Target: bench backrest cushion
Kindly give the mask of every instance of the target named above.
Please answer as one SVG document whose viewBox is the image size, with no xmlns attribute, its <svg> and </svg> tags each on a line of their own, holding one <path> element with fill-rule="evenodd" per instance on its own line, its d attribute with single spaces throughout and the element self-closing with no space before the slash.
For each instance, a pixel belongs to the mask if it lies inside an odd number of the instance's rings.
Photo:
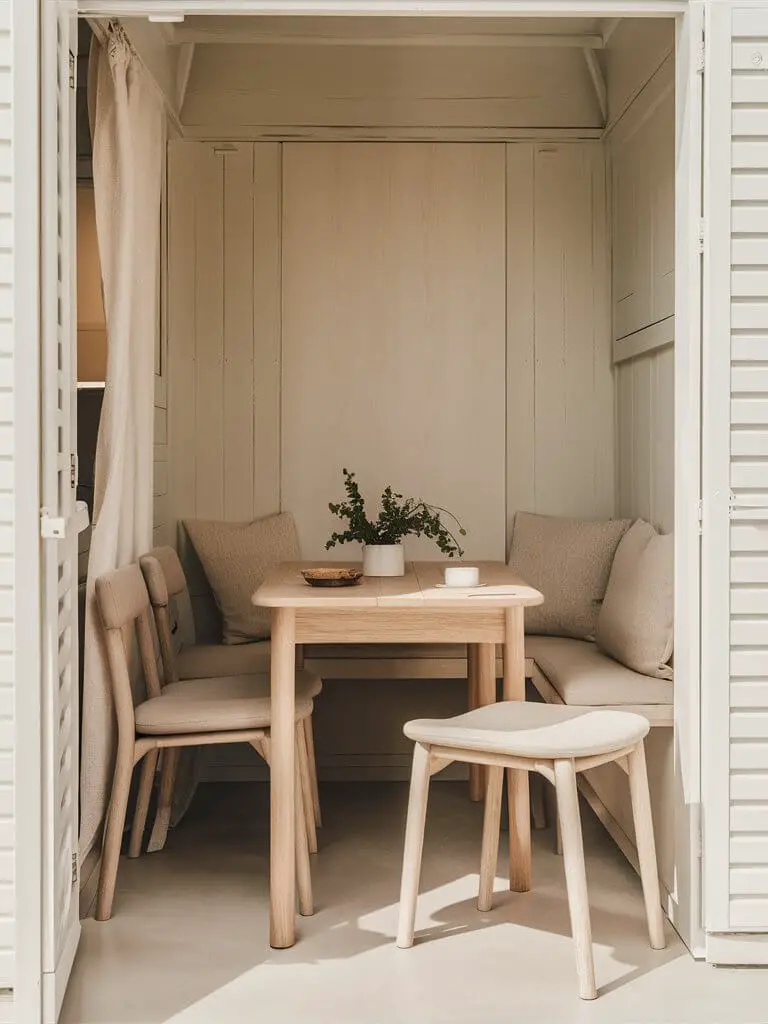
<svg viewBox="0 0 768 1024">
<path fill-rule="evenodd" d="M 638 520 L 623 537 L 616 552 L 604 600 L 599 614 L 596 637 L 599 648 L 627 667 L 645 675 L 663 679 L 672 679 L 672 669 L 669 663 L 673 649 L 674 577 L 674 538 L 673 534 L 659 535 L 650 523 Z"/>
<path fill-rule="evenodd" d="M 526 582 L 544 594 L 544 604 L 525 609 L 526 633 L 583 639 L 594 639 L 599 611 L 606 589 L 615 552 L 622 537 L 631 525 L 631 520 L 594 521 L 564 518 L 516 512 L 508 565 Z"/>
<path fill-rule="evenodd" d="M 222 618 L 222 639 L 227 645 L 266 639 L 270 632 L 269 610 L 253 606 L 251 599 L 270 569 L 280 562 L 299 560 L 299 545 L 294 519 L 289 513 L 282 513 L 248 523 L 236 523 L 219 521 L 185 520 L 184 527 L 203 567 Z"/>
</svg>

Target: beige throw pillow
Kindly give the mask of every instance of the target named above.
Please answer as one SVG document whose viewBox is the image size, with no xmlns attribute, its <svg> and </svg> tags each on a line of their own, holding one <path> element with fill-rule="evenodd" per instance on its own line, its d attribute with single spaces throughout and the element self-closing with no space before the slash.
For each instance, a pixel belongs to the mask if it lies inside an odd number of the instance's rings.
<svg viewBox="0 0 768 1024">
<path fill-rule="evenodd" d="M 544 596 L 544 604 L 525 609 L 525 633 L 588 639 L 594 638 L 601 601 L 604 597 L 614 555 L 620 540 L 631 524 L 631 520 L 593 521 L 561 518 L 518 512 L 515 517 L 509 560 L 509 565 L 525 582 L 539 590 Z"/>
<path fill-rule="evenodd" d="M 272 567 L 281 561 L 295 561 L 299 559 L 299 544 L 293 517 L 287 512 L 248 523 L 195 520 L 184 520 L 184 526 L 203 567 L 222 617 L 224 644 L 235 644 L 268 638 L 270 631 L 270 615 L 267 609 L 258 608 L 252 604 L 251 597 Z"/>
<path fill-rule="evenodd" d="M 640 673 L 657 678 L 672 679 L 673 672 L 669 663 L 673 648 L 674 556 L 674 538 L 672 534 L 659 535 L 649 523 L 638 520 L 623 538 L 616 552 L 607 589 L 599 617 L 596 638 L 599 648 L 622 664 Z"/>
</svg>

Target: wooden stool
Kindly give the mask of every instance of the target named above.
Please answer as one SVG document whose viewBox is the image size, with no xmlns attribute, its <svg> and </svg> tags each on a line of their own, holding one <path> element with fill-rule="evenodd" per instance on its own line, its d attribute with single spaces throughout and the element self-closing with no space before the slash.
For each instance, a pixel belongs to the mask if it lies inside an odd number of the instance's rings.
<svg viewBox="0 0 768 1024">
<path fill-rule="evenodd" d="M 615 761 L 628 773 L 642 883 L 651 947 L 658 950 L 665 946 L 654 838 L 643 742 L 650 725 L 642 716 L 624 712 L 510 701 L 490 705 L 447 720 L 419 720 L 406 723 L 404 732 L 415 744 L 405 841 L 397 945 L 402 948 L 412 947 L 430 776 L 455 761 L 489 766 L 482 845 L 478 910 L 491 910 L 499 837 L 502 787 L 505 767 L 538 772 L 555 785 L 563 849 L 570 916 L 576 956 L 580 997 L 594 1000 L 596 993 L 584 855 L 576 779 L 576 773 Z"/>
</svg>

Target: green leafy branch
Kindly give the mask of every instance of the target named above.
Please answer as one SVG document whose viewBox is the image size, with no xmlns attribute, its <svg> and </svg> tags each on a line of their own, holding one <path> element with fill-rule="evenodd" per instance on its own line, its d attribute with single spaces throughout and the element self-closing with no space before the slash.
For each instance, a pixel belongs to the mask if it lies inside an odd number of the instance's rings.
<svg viewBox="0 0 768 1024">
<path fill-rule="evenodd" d="M 466 531 L 456 517 L 446 509 L 429 504 L 421 499 L 407 498 L 387 486 L 381 496 L 381 509 L 376 520 L 371 522 L 366 513 L 365 501 L 362 496 L 354 474 L 345 469 L 343 471 L 346 500 L 336 503 L 329 503 L 330 511 L 348 524 L 345 530 L 333 532 L 326 544 L 326 550 L 340 544 L 353 542 L 365 545 L 391 545 L 399 543 L 406 536 L 424 536 L 435 541 L 441 552 L 450 558 L 457 556 L 462 557 L 464 553 L 455 535 L 442 521 L 442 515 L 455 522 L 456 533 L 461 537 L 466 536 Z"/>
</svg>

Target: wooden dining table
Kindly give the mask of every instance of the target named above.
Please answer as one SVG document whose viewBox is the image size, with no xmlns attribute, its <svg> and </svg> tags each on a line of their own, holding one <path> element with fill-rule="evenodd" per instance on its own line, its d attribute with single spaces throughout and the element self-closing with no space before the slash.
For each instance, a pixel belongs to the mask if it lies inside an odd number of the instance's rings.
<svg viewBox="0 0 768 1024">
<path fill-rule="evenodd" d="M 271 688 L 272 710 L 270 770 L 270 946 L 277 948 L 291 947 L 296 941 L 295 800 L 295 676 L 298 644 L 426 643 L 468 644 L 468 673 L 475 704 L 493 703 L 496 698 L 496 645 L 503 645 L 503 699 L 525 700 L 524 607 L 542 603 L 543 595 L 517 578 L 503 562 L 479 562 L 480 586 L 473 588 L 444 587 L 443 572 L 448 562 L 409 562 L 402 577 L 364 577 L 358 585 L 341 588 L 313 588 L 306 583 L 300 571 L 320 563 L 282 563 L 272 570 L 252 598 L 254 604 L 271 610 Z M 509 811 L 509 882 L 511 890 L 527 891 L 531 884 L 528 773 L 511 769 L 507 771 Z"/>
</svg>

